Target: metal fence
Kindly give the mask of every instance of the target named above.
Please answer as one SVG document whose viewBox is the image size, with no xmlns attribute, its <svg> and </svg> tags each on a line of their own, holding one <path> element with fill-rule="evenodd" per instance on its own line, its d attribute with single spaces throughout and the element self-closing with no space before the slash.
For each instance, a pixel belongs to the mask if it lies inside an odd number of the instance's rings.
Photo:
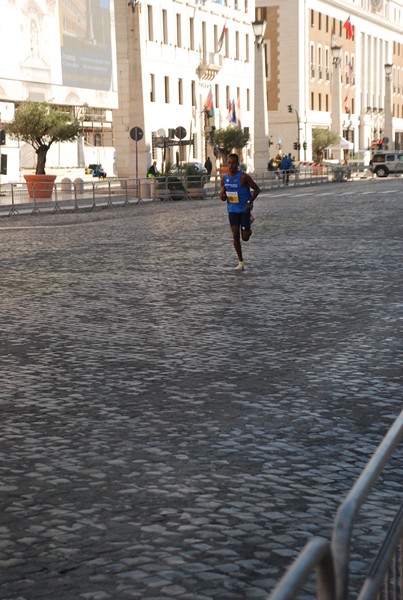
<svg viewBox="0 0 403 600">
<path fill-rule="evenodd" d="M 54 184 L 51 198 L 41 198 L 34 185 L 30 194 L 25 183 L 14 183 L 2 184 L 0 188 L 0 216 L 23 215 L 45 212 L 63 212 L 90 211 L 95 209 L 116 207 L 148 201 L 196 200 L 220 196 L 220 175 L 211 177 L 205 176 L 200 178 L 167 176 L 154 179 L 147 178 L 119 179 L 115 178 L 85 181 L 79 178 L 73 181 L 66 179 Z M 342 181 L 350 181 L 356 178 L 374 177 L 368 169 L 356 167 L 333 167 L 318 165 L 314 167 L 301 167 L 287 174 L 268 172 L 252 175 L 263 191 L 273 190 L 289 186 L 307 186 Z"/>
<path fill-rule="evenodd" d="M 402 411 L 347 496 L 338 509 L 334 522 L 331 541 L 318 537 L 311 539 L 272 592 L 267 600 L 293 600 L 299 597 L 305 585 L 314 579 L 314 595 L 309 595 L 319 600 L 346 600 L 352 597 L 349 587 L 349 580 L 351 573 L 351 550 L 354 521 L 360 508 L 368 497 L 376 481 L 382 477 L 384 468 L 399 444 L 403 439 L 403 411 Z M 400 504 L 374 561 L 357 596 L 357 600 L 403 600 L 403 505 Z"/>
</svg>

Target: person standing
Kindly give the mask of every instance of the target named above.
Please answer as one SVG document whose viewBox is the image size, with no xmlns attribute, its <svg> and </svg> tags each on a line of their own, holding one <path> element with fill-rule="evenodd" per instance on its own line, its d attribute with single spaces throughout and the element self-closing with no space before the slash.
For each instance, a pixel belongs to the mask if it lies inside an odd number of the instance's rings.
<svg viewBox="0 0 403 600">
<path fill-rule="evenodd" d="M 239 158 L 237 154 L 233 153 L 228 156 L 227 162 L 229 173 L 223 175 L 221 181 L 221 186 L 220 197 L 222 201 L 226 201 L 229 220 L 233 238 L 233 245 L 237 255 L 238 259 L 237 271 L 244 271 L 244 262 L 242 250 L 241 241 L 247 242 L 252 234 L 251 227 L 251 209 L 254 201 L 261 190 L 254 180 L 245 172 L 239 168 Z"/>
<path fill-rule="evenodd" d="M 212 166 L 213 168 L 212 162 L 209 156 L 206 160 L 204 166 L 206 168 L 207 172 L 208 175 L 211 176 L 212 170 Z"/>
<path fill-rule="evenodd" d="M 154 178 L 158 177 L 159 173 L 157 166 L 157 161 L 154 161 L 152 165 L 149 168 L 147 173 L 147 177 L 152 177 L 150 178 L 156 177 Z"/>
<path fill-rule="evenodd" d="M 289 152 L 288 156 L 285 155 L 281 161 L 279 168 L 281 170 L 283 177 L 283 183 L 288 186 L 289 181 L 289 177 L 292 166 L 291 154 Z"/>
</svg>

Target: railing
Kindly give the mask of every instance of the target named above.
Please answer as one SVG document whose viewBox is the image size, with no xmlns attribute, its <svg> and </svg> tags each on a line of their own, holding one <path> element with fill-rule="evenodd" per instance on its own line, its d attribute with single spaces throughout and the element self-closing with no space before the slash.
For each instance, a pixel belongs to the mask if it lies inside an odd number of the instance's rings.
<svg viewBox="0 0 403 600">
<path fill-rule="evenodd" d="M 31 198 L 25 183 L 12 183 L 2 184 L 0 188 L 0 216 L 6 216 L 24 214 L 33 214 L 41 212 L 61 212 L 86 211 L 102 208 L 122 206 L 150 201 L 202 199 L 218 196 L 220 189 L 220 175 L 210 177 L 206 176 L 187 177 L 171 176 L 154 179 L 147 178 L 119 179 L 111 178 L 103 180 L 85 181 L 78 179 L 71 181 L 64 180 L 54 184 L 51 199 L 42 199 L 34 184 Z M 296 170 L 289 173 L 288 186 L 308 186 L 373 176 L 367 167 L 351 167 L 319 165 L 305 165 L 301 163 Z M 273 190 L 284 187 L 287 183 L 280 172 L 267 171 L 260 173 L 251 174 L 263 191 Z"/>
<path fill-rule="evenodd" d="M 384 467 L 403 438 L 403 411 L 402 411 L 351 490 L 339 508 L 334 523 L 331 542 L 321 538 L 314 538 L 308 543 L 269 596 L 269 600 L 294 600 L 306 584 L 310 582 L 316 568 L 316 593 L 315 597 L 319 600 L 348 600 L 349 596 L 349 589 L 351 542 L 354 520 L 360 508 L 377 480 L 383 473 Z M 390 526 L 376 558 L 359 592 L 358 600 L 373 600 L 378 597 L 388 600 L 402 600 L 403 596 L 403 507 L 401 503 L 394 519 Z M 400 474 L 402 469 L 400 464 Z"/>
</svg>

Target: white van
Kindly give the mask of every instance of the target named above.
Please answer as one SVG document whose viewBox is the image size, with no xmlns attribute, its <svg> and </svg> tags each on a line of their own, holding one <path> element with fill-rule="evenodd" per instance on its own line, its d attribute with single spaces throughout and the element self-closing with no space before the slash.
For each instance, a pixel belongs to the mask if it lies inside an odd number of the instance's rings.
<svg viewBox="0 0 403 600">
<path fill-rule="evenodd" d="M 386 177 L 390 174 L 403 174 L 403 152 L 376 152 L 370 162 L 370 170 L 374 173 L 379 177 Z"/>
</svg>

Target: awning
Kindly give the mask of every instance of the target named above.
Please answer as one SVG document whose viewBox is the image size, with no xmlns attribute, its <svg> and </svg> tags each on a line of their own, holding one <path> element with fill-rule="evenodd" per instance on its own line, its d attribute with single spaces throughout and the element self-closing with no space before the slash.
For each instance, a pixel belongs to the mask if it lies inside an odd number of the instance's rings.
<svg viewBox="0 0 403 600">
<path fill-rule="evenodd" d="M 339 136 L 339 141 L 338 143 L 329 145 L 326 149 L 329 150 L 341 149 L 346 150 L 352 150 L 354 147 L 353 143 L 347 140 L 341 136 Z"/>
</svg>

